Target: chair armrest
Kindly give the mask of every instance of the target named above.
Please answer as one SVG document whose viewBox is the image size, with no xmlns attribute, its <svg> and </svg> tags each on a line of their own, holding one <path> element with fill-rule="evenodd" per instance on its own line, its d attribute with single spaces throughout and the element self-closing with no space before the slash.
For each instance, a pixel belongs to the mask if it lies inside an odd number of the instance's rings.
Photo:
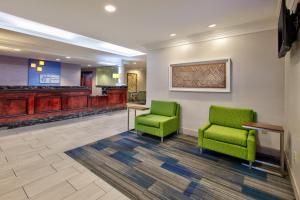
<svg viewBox="0 0 300 200">
<path fill-rule="evenodd" d="M 146 113 L 138 115 L 135 117 L 145 116 L 151 114 L 149 113 Z"/>
<path fill-rule="evenodd" d="M 206 124 L 202 126 L 202 127 L 198 129 L 198 146 L 203 146 L 204 131 L 210 127 L 211 125 L 211 123 L 206 123 Z"/>
<path fill-rule="evenodd" d="M 251 161 L 255 161 L 256 153 L 256 131 L 254 130 L 249 130 L 247 141 L 248 156 L 248 160 Z"/>
<path fill-rule="evenodd" d="M 163 131 L 163 133 L 175 132 L 179 127 L 178 126 L 178 117 L 173 117 L 168 120 L 161 123 L 161 127 Z"/>
</svg>

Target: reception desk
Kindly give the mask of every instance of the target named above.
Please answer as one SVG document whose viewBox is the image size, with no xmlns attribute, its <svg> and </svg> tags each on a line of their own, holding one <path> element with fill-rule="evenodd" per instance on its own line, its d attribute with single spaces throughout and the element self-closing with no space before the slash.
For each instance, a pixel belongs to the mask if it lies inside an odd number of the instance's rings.
<svg viewBox="0 0 300 200">
<path fill-rule="evenodd" d="M 63 117 L 74 116 L 79 115 L 79 116 L 91 114 L 107 110 L 120 109 L 126 108 L 127 94 L 127 87 L 106 87 L 107 93 L 108 94 L 96 96 L 91 96 L 91 90 L 85 87 L 40 87 L 26 87 L 18 86 L 14 87 L 6 86 L 0 86 L 0 125 L 2 126 L 13 123 L 20 123 L 28 121 L 34 122 L 35 121 L 44 121 L 58 119 L 63 119 Z"/>
</svg>

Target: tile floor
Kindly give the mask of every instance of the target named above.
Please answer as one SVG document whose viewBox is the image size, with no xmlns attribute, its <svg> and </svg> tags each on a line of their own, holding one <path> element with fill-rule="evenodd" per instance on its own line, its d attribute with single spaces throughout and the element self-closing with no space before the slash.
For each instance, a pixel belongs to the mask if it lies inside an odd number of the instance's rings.
<svg viewBox="0 0 300 200">
<path fill-rule="evenodd" d="M 100 200 L 105 199 L 114 200 L 122 200 L 128 198 L 62 152 L 120 133 L 127 130 L 127 111 L 118 111 L 111 113 L 89 117 L 51 123 L 0 131 L 0 200 L 58 200 L 62 199 L 73 200 Z M 133 122 L 133 114 L 131 122 Z"/>
</svg>

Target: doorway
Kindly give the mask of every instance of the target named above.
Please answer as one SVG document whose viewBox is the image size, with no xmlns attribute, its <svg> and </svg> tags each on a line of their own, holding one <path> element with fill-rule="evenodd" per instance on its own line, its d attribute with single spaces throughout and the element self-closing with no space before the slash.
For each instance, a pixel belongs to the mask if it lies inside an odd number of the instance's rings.
<svg viewBox="0 0 300 200">
<path fill-rule="evenodd" d="M 88 89 L 92 89 L 93 85 L 93 72 L 91 71 L 82 71 L 81 74 L 81 86 L 84 86 L 90 88 Z"/>
</svg>

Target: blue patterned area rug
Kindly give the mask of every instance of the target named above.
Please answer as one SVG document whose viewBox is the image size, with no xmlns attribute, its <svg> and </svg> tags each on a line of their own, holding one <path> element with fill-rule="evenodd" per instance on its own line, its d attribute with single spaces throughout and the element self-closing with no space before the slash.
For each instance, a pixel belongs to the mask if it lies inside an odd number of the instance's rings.
<svg viewBox="0 0 300 200">
<path fill-rule="evenodd" d="M 266 199 L 270 200 L 283 199 L 295 199 L 289 179 L 276 176 L 242 166 L 239 160 L 209 151 L 200 154 L 196 145 L 197 139 L 186 135 L 172 136 L 161 143 L 159 139 L 144 135 L 140 136 L 130 132 L 125 132 L 118 135 L 98 141 L 88 145 L 68 151 L 67 154 L 132 199 L 223 199 Z"/>
</svg>

